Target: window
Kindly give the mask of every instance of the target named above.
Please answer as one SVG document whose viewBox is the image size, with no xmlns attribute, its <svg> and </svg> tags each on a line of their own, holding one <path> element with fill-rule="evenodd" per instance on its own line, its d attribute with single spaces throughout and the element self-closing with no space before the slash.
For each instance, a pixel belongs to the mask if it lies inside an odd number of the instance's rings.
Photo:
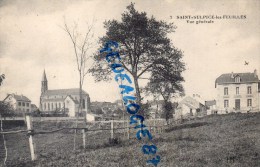
<svg viewBox="0 0 260 167">
<path fill-rule="evenodd" d="M 229 107 L 229 101 L 228 100 L 224 100 L 224 106 L 225 108 Z"/>
<path fill-rule="evenodd" d="M 53 111 L 53 103 L 51 103 L 51 108 Z"/>
<path fill-rule="evenodd" d="M 238 83 L 240 82 L 240 77 L 238 75 L 235 79 L 235 82 Z"/>
<path fill-rule="evenodd" d="M 84 110 L 85 108 L 85 99 L 82 99 L 82 104 Z"/>
<path fill-rule="evenodd" d="M 29 112 L 29 109 L 27 109 L 27 112 Z"/>
<path fill-rule="evenodd" d="M 44 103 L 44 110 L 46 110 L 46 103 Z"/>
<path fill-rule="evenodd" d="M 247 99 L 247 106 L 250 107 L 252 106 L 252 99 Z"/>
<path fill-rule="evenodd" d="M 251 86 L 248 86 L 247 89 L 247 94 L 252 94 L 251 90 Z"/>
<path fill-rule="evenodd" d="M 228 88 L 226 86 L 224 89 L 224 95 L 228 95 Z"/>
<path fill-rule="evenodd" d="M 26 103 L 22 102 L 22 105 L 25 106 L 25 104 Z"/>
<path fill-rule="evenodd" d="M 48 110 L 50 110 L 50 104 L 48 102 Z"/>
<path fill-rule="evenodd" d="M 59 103 L 59 108 L 61 108 L 61 103 Z"/>
<path fill-rule="evenodd" d="M 29 103 L 26 103 L 26 106 L 29 107 Z"/>
<path fill-rule="evenodd" d="M 21 102 L 18 102 L 18 106 L 21 106 Z"/>
<path fill-rule="evenodd" d="M 236 87 L 236 95 L 239 95 L 239 87 Z"/>
</svg>

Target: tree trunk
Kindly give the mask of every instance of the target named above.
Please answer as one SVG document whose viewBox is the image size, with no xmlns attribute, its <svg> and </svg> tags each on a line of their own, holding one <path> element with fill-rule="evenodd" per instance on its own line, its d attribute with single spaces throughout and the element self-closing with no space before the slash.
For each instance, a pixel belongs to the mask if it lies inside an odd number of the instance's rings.
<svg viewBox="0 0 260 167">
<path fill-rule="evenodd" d="M 137 77 L 137 75 L 133 75 L 136 92 L 137 102 L 141 107 L 141 97 L 139 85 Z"/>
<path fill-rule="evenodd" d="M 144 112 L 144 108 L 142 107 L 141 100 L 140 88 L 139 87 L 138 79 L 136 74 L 133 75 L 135 87 L 136 90 L 137 104 L 140 105 L 139 114 L 140 115 L 144 116 L 145 115 Z"/>
</svg>

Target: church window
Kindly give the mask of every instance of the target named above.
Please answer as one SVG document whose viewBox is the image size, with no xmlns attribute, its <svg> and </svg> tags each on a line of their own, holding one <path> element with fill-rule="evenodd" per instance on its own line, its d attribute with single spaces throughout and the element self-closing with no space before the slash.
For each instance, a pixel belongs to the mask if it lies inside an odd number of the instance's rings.
<svg viewBox="0 0 260 167">
<path fill-rule="evenodd" d="M 82 99 L 82 106 L 84 110 L 85 108 L 85 99 Z"/>
</svg>

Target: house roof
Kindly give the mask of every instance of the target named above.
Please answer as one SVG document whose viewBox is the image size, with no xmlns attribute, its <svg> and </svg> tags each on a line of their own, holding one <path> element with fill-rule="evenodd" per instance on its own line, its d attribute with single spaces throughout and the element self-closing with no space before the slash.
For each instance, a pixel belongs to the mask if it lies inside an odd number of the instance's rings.
<svg viewBox="0 0 260 167">
<path fill-rule="evenodd" d="M 205 105 L 207 106 L 211 106 L 216 105 L 216 100 L 211 100 L 209 101 L 205 101 Z"/>
<path fill-rule="evenodd" d="M 79 101 L 75 99 L 72 99 L 74 98 L 70 95 L 68 95 L 65 99 L 68 97 L 76 104 L 79 104 Z"/>
<path fill-rule="evenodd" d="M 235 79 L 238 75 L 240 78 L 240 83 L 257 82 L 259 82 L 258 76 L 253 73 L 225 73 L 227 74 L 223 74 L 216 79 L 215 83 L 218 84 L 231 83 L 235 83 Z M 232 76 L 233 74 L 233 78 Z"/>
<path fill-rule="evenodd" d="M 8 94 L 6 98 L 4 100 L 8 98 L 9 96 L 13 96 L 14 99 L 18 101 L 32 102 L 31 101 L 31 100 L 25 96 L 23 95 L 9 94 Z"/>
<path fill-rule="evenodd" d="M 63 89 L 47 90 L 47 91 L 42 94 L 44 95 L 50 95 L 48 96 L 53 95 L 79 95 L 79 88 L 72 88 L 70 89 Z M 89 95 L 83 90 L 82 90 L 82 94 Z"/>
</svg>

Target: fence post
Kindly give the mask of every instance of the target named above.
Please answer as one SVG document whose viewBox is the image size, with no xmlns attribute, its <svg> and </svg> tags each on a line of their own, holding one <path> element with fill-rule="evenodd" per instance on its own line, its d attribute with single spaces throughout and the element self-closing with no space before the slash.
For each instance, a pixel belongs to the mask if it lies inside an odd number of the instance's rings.
<svg viewBox="0 0 260 167">
<path fill-rule="evenodd" d="M 114 128 L 113 119 L 111 122 L 111 139 L 115 138 L 114 137 Z"/>
<path fill-rule="evenodd" d="M 30 115 L 26 115 L 26 119 L 27 129 L 29 132 L 29 144 L 31 156 L 32 161 L 36 160 L 35 148 L 34 145 L 32 131 L 33 131 L 33 127 L 31 119 L 31 116 Z"/>
<path fill-rule="evenodd" d="M 82 129 L 83 139 L 83 147 L 85 150 L 86 146 L 86 129 Z"/>
<path fill-rule="evenodd" d="M 130 137 L 130 125 L 128 123 L 127 128 L 127 138 L 129 141 Z"/>
</svg>

